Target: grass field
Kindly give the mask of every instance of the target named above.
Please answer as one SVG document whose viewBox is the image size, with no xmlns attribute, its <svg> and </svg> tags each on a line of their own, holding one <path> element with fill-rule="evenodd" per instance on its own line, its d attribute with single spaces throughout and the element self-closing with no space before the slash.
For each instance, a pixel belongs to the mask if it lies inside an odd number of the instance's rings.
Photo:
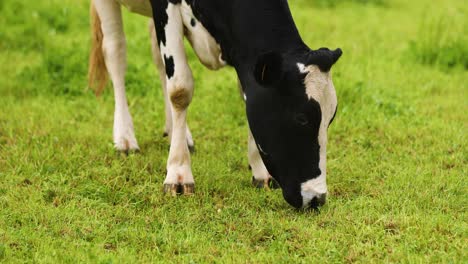
<svg viewBox="0 0 468 264">
<path fill-rule="evenodd" d="M 347 0 L 291 0 L 290 5 L 301 34 L 310 47 L 341 47 L 345 53 L 333 70 L 339 103 L 337 118 L 329 130 L 328 175 L 329 200 L 319 212 L 293 210 L 283 199 L 280 191 L 257 190 L 251 187 L 251 174 L 247 167 L 247 127 L 243 104 L 238 94 L 234 70 L 226 68 L 214 74 L 203 68 L 190 50 L 191 63 L 196 81 L 195 96 L 189 111 L 189 121 L 198 151 L 191 157 L 197 186 L 196 196 L 175 198 L 164 196 L 162 191 L 168 147 L 167 139 L 162 137 L 164 119 L 162 93 L 155 68 L 152 63 L 146 19 L 128 12 L 124 14 L 128 45 L 127 91 L 141 152 L 127 156 L 115 152 L 112 145 L 113 97 L 111 88 L 99 99 L 86 87 L 87 60 L 89 45 L 88 18 L 88 1 L 65 0 L 18 1 L 2 0 L 0 4 L 0 263 L 124 263 L 147 262 L 204 263 L 334 263 L 347 262 L 468 263 L 467 171 L 468 79 L 468 6 L 465 1 Z"/>
</svg>

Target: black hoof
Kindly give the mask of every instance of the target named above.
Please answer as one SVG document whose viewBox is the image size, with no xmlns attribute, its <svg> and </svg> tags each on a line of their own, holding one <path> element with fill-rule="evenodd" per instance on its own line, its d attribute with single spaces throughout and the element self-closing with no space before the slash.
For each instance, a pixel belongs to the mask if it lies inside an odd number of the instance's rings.
<svg viewBox="0 0 468 264">
<path fill-rule="evenodd" d="M 190 183 L 186 184 L 164 184 L 164 190 L 163 188 L 164 193 L 168 194 L 175 197 L 176 196 L 181 194 L 186 195 L 193 195 L 195 190 L 194 184 L 193 183 Z"/>
</svg>

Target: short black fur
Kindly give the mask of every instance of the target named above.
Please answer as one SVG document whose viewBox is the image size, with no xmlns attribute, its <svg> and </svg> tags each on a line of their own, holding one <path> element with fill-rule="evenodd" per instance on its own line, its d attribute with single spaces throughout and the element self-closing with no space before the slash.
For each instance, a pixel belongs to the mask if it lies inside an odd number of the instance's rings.
<svg viewBox="0 0 468 264">
<path fill-rule="evenodd" d="M 164 60 L 166 75 L 169 78 L 167 79 L 171 79 L 173 77 L 174 73 L 174 68 L 175 68 L 173 56 L 166 57 L 168 56 L 164 55 Z"/>
</svg>

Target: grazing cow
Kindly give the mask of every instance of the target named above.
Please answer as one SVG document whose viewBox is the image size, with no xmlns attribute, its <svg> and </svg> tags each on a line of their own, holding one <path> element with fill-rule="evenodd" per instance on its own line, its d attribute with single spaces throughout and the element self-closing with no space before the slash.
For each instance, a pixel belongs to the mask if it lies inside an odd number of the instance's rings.
<svg viewBox="0 0 468 264">
<path fill-rule="evenodd" d="M 192 194 L 194 190 L 194 179 L 192 175 L 189 150 L 194 144 L 186 121 L 186 112 L 193 95 L 193 77 L 187 61 L 183 39 L 187 37 L 199 59 L 206 67 L 216 70 L 228 64 L 235 68 L 245 103 L 249 127 L 248 159 L 254 176 L 254 185 L 267 186 L 273 177 L 282 189 L 285 200 L 294 207 L 315 207 L 324 204 L 327 192 L 326 179 L 326 158 L 327 130 L 336 113 L 337 99 L 330 72 L 332 66 L 342 54 L 341 49 L 331 50 L 324 48 L 312 50 L 302 41 L 294 22 L 286 0 L 92 0 L 91 11 L 94 43 L 90 61 L 90 85 L 101 88 L 105 85 L 106 67 L 113 84 L 115 93 L 114 139 L 115 147 L 121 151 L 137 150 L 138 146 L 126 99 L 124 77 L 126 65 L 125 37 L 123 31 L 120 6 L 124 5 L 131 11 L 153 18 L 155 30 L 151 30 L 154 61 L 159 70 L 165 99 L 166 121 L 165 130 L 171 141 L 164 190 L 172 194 L 180 193 Z"/>
</svg>

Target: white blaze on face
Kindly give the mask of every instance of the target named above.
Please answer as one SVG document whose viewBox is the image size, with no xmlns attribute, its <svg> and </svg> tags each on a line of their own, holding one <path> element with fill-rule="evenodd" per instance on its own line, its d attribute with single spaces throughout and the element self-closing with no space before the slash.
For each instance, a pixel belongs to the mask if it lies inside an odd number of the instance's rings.
<svg viewBox="0 0 468 264">
<path fill-rule="evenodd" d="M 327 193 L 326 176 L 326 158 L 327 136 L 327 132 L 328 126 L 336 110 L 337 102 L 336 92 L 332 80 L 330 72 L 323 72 L 315 65 L 304 66 L 306 65 L 299 63 L 297 65 L 300 72 L 307 74 L 305 78 L 304 83 L 306 88 L 305 92 L 310 100 L 314 100 L 319 103 L 322 114 L 322 118 L 319 130 L 318 141 L 320 148 L 320 157 L 319 166 L 321 173 L 317 178 L 307 181 L 301 184 L 301 194 L 303 198 L 303 205 L 308 205 L 313 198 Z"/>
</svg>

